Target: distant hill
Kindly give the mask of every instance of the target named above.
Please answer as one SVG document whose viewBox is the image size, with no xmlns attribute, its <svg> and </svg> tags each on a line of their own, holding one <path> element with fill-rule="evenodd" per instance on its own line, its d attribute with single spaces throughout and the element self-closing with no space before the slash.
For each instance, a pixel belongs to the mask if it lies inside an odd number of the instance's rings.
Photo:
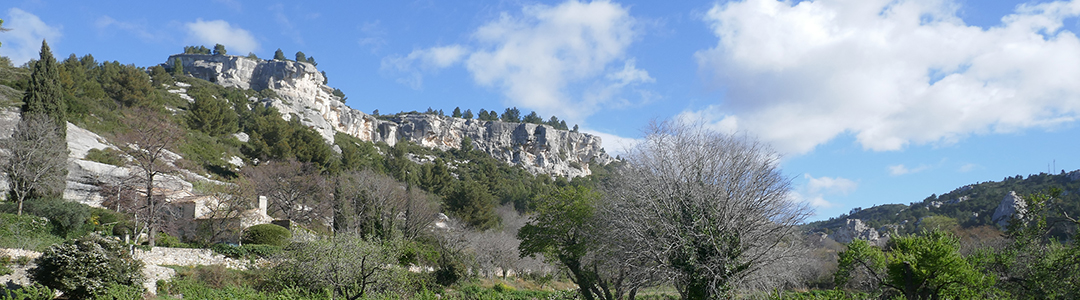
<svg viewBox="0 0 1080 300">
<path fill-rule="evenodd" d="M 917 231 L 919 221 L 928 216 L 945 216 L 956 220 L 959 225 L 968 228 L 994 224 L 991 219 L 995 209 L 1010 191 L 1014 191 L 1022 197 L 1034 193 L 1047 191 L 1052 188 L 1061 189 L 1061 194 L 1053 203 L 1051 209 L 1055 217 L 1049 222 L 1063 221 L 1060 212 L 1066 212 L 1071 216 L 1080 216 L 1080 169 L 1070 172 L 1063 171 L 1059 174 L 1040 173 L 1024 177 L 1020 175 L 1004 178 L 1000 181 L 983 182 L 962 186 L 942 195 L 931 195 L 921 201 L 904 204 L 888 204 L 865 208 L 855 208 L 848 213 L 826 220 L 814 222 L 805 225 L 808 231 L 831 233 L 844 226 L 847 219 L 860 219 L 872 228 L 879 228 L 889 225 L 897 225 L 901 233 Z M 1071 238 L 1074 229 L 1059 223 L 1052 234 L 1060 238 Z"/>
</svg>

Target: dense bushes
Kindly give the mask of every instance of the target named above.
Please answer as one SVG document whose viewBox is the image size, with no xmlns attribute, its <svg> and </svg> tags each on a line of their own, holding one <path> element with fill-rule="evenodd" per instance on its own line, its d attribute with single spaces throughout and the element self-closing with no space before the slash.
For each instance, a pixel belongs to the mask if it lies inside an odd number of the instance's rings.
<svg viewBox="0 0 1080 300">
<path fill-rule="evenodd" d="M 37 266 L 29 271 L 30 276 L 33 280 L 51 288 L 59 290 L 71 299 L 91 299 L 103 295 L 110 289 L 110 285 L 138 286 L 142 277 L 142 262 L 132 259 L 121 245 L 114 241 L 95 235 L 89 235 L 84 237 L 53 246 L 47 250 L 35 261 Z"/>
<path fill-rule="evenodd" d="M 244 244 L 270 245 L 275 246 L 284 246 L 288 244 L 292 236 L 291 232 L 284 227 L 272 224 L 259 224 L 247 228 L 243 233 L 241 241 Z"/>
<path fill-rule="evenodd" d="M 27 249 L 41 251 L 54 244 L 62 242 L 63 238 L 56 236 L 52 234 L 52 226 L 46 218 L 30 215 L 19 215 L 4 213 L 0 213 L 0 247 Z"/>
</svg>

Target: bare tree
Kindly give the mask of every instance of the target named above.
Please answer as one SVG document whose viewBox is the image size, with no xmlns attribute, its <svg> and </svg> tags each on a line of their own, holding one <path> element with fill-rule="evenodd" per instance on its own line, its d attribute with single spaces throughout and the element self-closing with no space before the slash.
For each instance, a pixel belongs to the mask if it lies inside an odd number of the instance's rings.
<svg viewBox="0 0 1080 300">
<path fill-rule="evenodd" d="M 31 114 L 19 122 L 11 138 L 0 141 L 0 147 L 6 150 L 4 154 L 2 168 L 9 176 L 10 189 L 17 202 L 18 210 L 17 214 L 21 215 L 24 201 L 30 197 L 54 196 L 61 194 L 65 186 L 65 178 L 68 154 L 66 141 L 62 139 L 52 119 L 42 114 Z"/>
<path fill-rule="evenodd" d="M 439 212 L 439 207 L 434 196 L 424 191 L 417 188 L 407 188 L 407 197 L 401 202 L 396 210 L 401 212 L 395 215 L 400 217 L 398 223 L 403 238 L 408 239 L 414 239 L 420 236 L 422 233 L 427 232 L 435 221 Z"/>
<path fill-rule="evenodd" d="M 320 224 L 332 216 L 330 212 L 332 207 L 325 178 L 321 175 L 316 166 L 310 163 L 301 163 L 294 160 L 287 161 L 268 161 L 255 166 L 246 167 L 242 173 L 253 182 L 257 194 L 266 196 L 270 202 L 270 213 L 279 217 L 284 217 L 292 221 L 307 225 Z"/>
<path fill-rule="evenodd" d="M 166 116 L 148 109 L 137 108 L 126 114 L 125 120 L 129 131 L 118 134 L 117 139 L 125 153 L 132 158 L 129 162 L 134 172 L 133 176 L 140 183 L 145 194 L 143 203 L 132 208 L 136 213 L 136 221 L 141 215 L 148 233 L 148 242 L 151 247 L 155 245 L 157 232 L 160 231 L 164 215 L 165 197 L 161 192 L 156 190 L 158 180 L 160 176 L 174 172 L 176 167 L 167 161 L 171 153 L 168 149 L 178 142 L 181 136 L 179 129 L 172 122 L 165 120 Z"/>
<path fill-rule="evenodd" d="M 795 234 L 797 225 L 810 213 L 805 205 L 793 202 L 789 199 L 790 180 L 783 175 L 777 166 L 778 155 L 766 146 L 747 137 L 723 134 L 711 131 L 698 124 L 663 122 L 651 124 L 644 141 L 625 155 L 628 163 L 606 187 L 609 221 L 616 232 L 637 243 L 639 255 L 658 261 L 677 288 L 684 299 L 710 299 L 726 296 L 750 278 L 774 264 L 781 263 L 796 253 L 802 241 Z"/>
<path fill-rule="evenodd" d="M 347 232 L 359 234 L 363 236 L 376 236 L 389 239 L 396 229 L 405 239 L 413 239 L 430 228 L 438 212 L 438 206 L 431 195 L 418 189 L 411 188 L 391 177 L 368 170 L 343 172 L 335 178 L 334 208 L 335 214 L 335 229 L 339 232 Z"/>
<path fill-rule="evenodd" d="M 250 209 L 254 208 L 258 197 L 250 181 L 245 178 L 241 177 L 227 184 L 213 184 L 207 192 L 213 198 L 205 203 L 208 211 L 198 229 L 199 235 L 205 243 L 212 243 L 225 236 L 232 236 L 238 240 L 242 224 L 239 219 L 249 216 Z"/>
</svg>

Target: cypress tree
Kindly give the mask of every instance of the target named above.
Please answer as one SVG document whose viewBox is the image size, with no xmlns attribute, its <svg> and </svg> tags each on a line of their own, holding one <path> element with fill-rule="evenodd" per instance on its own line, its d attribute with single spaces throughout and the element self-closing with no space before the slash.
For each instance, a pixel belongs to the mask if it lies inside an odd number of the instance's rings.
<svg viewBox="0 0 1080 300">
<path fill-rule="evenodd" d="M 23 117 L 33 114 L 44 114 L 54 121 L 61 139 L 66 139 L 66 106 L 63 100 L 63 93 L 59 78 L 59 67 L 56 62 L 47 43 L 43 40 L 39 60 L 34 65 L 23 99 L 22 113 Z"/>
<path fill-rule="evenodd" d="M 173 75 L 176 76 L 180 76 L 184 75 L 183 65 L 181 59 L 179 58 L 175 58 L 173 64 Z"/>
</svg>

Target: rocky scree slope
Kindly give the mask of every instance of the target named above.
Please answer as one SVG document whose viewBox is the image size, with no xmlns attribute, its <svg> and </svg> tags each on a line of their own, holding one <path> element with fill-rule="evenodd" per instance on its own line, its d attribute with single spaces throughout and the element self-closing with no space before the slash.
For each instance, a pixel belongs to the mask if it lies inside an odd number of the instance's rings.
<svg viewBox="0 0 1080 300">
<path fill-rule="evenodd" d="M 471 138 L 474 148 L 485 152 L 498 160 L 519 165 L 530 172 L 571 177 L 590 175 L 589 163 L 606 164 L 614 160 L 604 151 L 600 138 L 589 134 L 556 129 L 546 125 L 484 121 L 426 114 L 411 114 L 394 117 L 389 120 L 381 120 L 345 105 L 340 98 L 332 95 L 333 89 L 325 84 L 325 77 L 311 63 L 290 61 L 253 59 L 241 56 L 192 54 L 171 55 L 163 66 L 170 70 L 175 61 L 179 60 L 186 74 L 225 86 L 256 90 L 271 89 L 280 97 L 271 99 L 252 99 L 259 103 L 277 108 L 284 118 L 300 118 L 301 123 L 318 131 L 328 143 L 333 143 L 335 133 L 339 131 L 365 141 L 382 142 L 393 145 L 400 141 L 407 141 L 428 147 L 444 150 L 459 148 L 464 137 Z"/>
</svg>

